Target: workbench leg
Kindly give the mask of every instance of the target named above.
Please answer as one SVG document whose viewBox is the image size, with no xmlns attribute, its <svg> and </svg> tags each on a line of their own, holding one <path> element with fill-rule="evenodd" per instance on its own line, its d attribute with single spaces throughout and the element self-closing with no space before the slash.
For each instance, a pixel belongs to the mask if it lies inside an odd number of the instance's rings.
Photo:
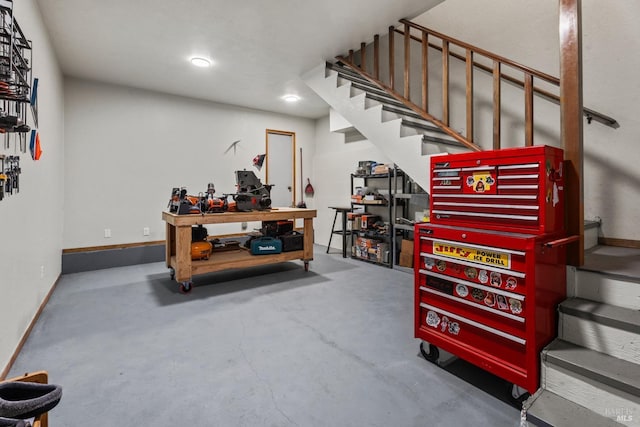
<svg viewBox="0 0 640 427">
<path fill-rule="evenodd" d="M 314 239 L 313 230 L 313 218 L 305 218 L 303 226 L 303 259 L 305 262 L 305 271 L 308 271 L 308 261 L 313 260 L 313 237 Z"/>
<path fill-rule="evenodd" d="M 186 292 L 190 291 L 192 275 L 191 246 L 192 235 L 190 226 L 178 226 L 176 229 L 176 280 L 182 284 L 180 290 Z"/>
<path fill-rule="evenodd" d="M 171 269 L 171 257 L 175 252 L 175 227 L 168 223 L 166 223 L 165 240 L 165 254 L 166 266 Z"/>
</svg>

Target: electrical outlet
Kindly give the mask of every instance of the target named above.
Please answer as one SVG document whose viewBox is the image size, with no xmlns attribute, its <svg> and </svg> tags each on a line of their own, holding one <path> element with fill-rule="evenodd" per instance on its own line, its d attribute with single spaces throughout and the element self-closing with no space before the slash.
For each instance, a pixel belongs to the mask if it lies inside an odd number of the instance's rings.
<svg viewBox="0 0 640 427">
<path fill-rule="evenodd" d="M 45 269 L 44 265 L 41 265 L 40 273 L 40 277 L 43 278 L 44 278 L 45 273 Z"/>
<path fill-rule="evenodd" d="M 105 229 L 104 230 L 104 237 L 107 238 L 111 238 L 111 229 L 107 228 Z"/>
<path fill-rule="evenodd" d="M 144 227 L 143 230 L 143 234 L 144 236 L 148 236 L 150 235 L 150 231 L 149 227 Z"/>
</svg>

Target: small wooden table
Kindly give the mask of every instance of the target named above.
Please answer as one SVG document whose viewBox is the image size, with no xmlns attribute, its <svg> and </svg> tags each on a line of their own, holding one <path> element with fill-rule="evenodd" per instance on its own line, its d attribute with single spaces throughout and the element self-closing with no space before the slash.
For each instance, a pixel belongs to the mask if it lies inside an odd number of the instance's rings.
<svg viewBox="0 0 640 427">
<path fill-rule="evenodd" d="M 171 278 L 176 280 L 180 285 L 180 291 L 186 293 L 192 289 L 192 276 L 194 275 L 236 268 L 242 268 L 275 263 L 299 259 L 304 262 L 305 272 L 309 267 L 309 261 L 313 260 L 313 220 L 317 215 L 317 210 L 296 208 L 273 208 L 263 211 L 211 213 L 207 214 L 194 214 L 178 215 L 164 211 L 161 216 L 166 223 L 166 265 L 170 270 Z M 301 250 L 269 255 L 252 255 L 249 251 L 243 250 L 213 253 L 208 260 L 191 260 L 192 226 L 197 225 L 260 221 L 294 220 L 303 218 L 303 249 Z"/>
</svg>

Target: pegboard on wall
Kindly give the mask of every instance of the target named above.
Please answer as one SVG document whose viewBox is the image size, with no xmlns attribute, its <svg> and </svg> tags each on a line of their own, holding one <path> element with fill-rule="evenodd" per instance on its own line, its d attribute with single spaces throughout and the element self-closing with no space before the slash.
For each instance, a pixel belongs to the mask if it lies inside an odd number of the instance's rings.
<svg viewBox="0 0 640 427">
<path fill-rule="evenodd" d="M 6 152 L 13 147 L 14 155 L 0 154 L 0 200 L 9 195 L 19 193 L 20 157 L 16 152 L 27 153 L 27 140 L 30 136 L 30 146 L 32 157 L 36 161 L 40 156 L 41 152 L 37 130 L 28 125 L 28 116 L 30 110 L 34 126 L 37 127 L 37 91 L 38 79 L 32 79 L 32 43 L 25 35 L 14 16 L 12 0 L 0 0 L 0 135 L 3 140 L 3 147 Z"/>
</svg>

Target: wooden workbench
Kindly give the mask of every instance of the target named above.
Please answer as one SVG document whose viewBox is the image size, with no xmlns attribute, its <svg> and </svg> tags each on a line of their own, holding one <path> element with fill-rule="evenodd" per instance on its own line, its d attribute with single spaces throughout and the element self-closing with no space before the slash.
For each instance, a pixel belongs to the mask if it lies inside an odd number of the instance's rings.
<svg viewBox="0 0 640 427">
<path fill-rule="evenodd" d="M 166 265 L 171 271 L 171 275 L 180 285 L 180 290 L 185 293 L 190 291 L 192 287 L 192 276 L 194 275 L 236 268 L 242 268 L 300 259 L 304 262 L 305 271 L 309 269 L 309 263 L 313 258 L 313 219 L 317 214 L 316 210 L 293 208 L 272 208 L 271 210 L 261 211 L 178 215 L 164 211 L 161 216 L 166 223 Z M 294 220 L 303 218 L 303 250 L 284 252 L 272 255 L 252 255 L 248 250 L 242 250 L 223 252 L 214 252 L 208 260 L 191 260 L 192 226 L 199 225 L 262 221 Z"/>
</svg>

